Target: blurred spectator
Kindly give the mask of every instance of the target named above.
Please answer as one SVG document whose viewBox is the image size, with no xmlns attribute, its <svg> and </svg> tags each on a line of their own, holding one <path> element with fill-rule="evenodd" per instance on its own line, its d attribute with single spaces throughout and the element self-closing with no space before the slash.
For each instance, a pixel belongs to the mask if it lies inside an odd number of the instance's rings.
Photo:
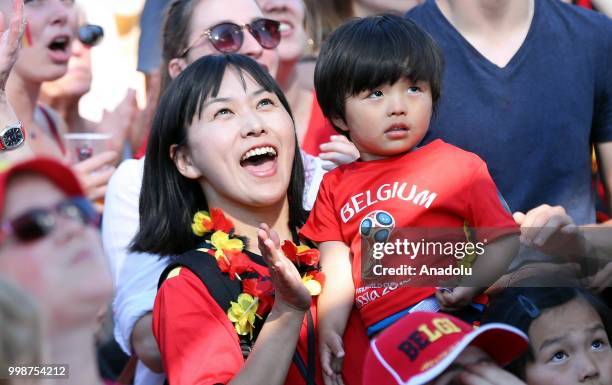
<svg viewBox="0 0 612 385">
<path fill-rule="evenodd" d="M 480 155 L 486 162 L 504 197 L 513 211 L 527 211 L 545 203 L 563 206 L 577 224 L 594 223 L 595 216 L 591 176 L 591 142 L 596 144 L 608 186 L 612 185 L 612 99 L 608 97 L 612 90 L 612 67 L 608 66 L 612 49 L 612 21 L 594 13 L 553 0 L 534 1 L 530 0 L 517 1 L 507 0 L 495 3 L 499 12 L 494 12 L 476 2 L 456 4 L 454 0 L 429 1 L 406 14 L 428 31 L 440 45 L 446 56 L 445 87 L 439 108 L 424 142 L 439 138 Z M 563 85 L 565 79 L 576 74 L 577 67 L 580 75 L 571 91 Z M 557 38 L 565 39 L 561 44 Z"/>
<path fill-rule="evenodd" d="M 161 32 L 165 14 L 171 0 L 146 0 L 140 18 L 140 34 L 138 48 L 138 57 L 137 70 L 143 73 L 145 78 L 146 105 L 144 110 L 130 134 L 130 141 L 139 158 L 144 152 L 143 143 L 145 145 L 152 119 L 152 112 L 156 106 L 160 91 L 161 81 L 162 50 L 161 37 Z"/>
<path fill-rule="evenodd" d="M 161 31 L 166 8 L 171 0 L 146 0 L 140 18 L 140 26 L 141 32 L 139 40 L 138 53 L 138 63 L 137 70 L 147 75 L 154 73 L 159 73 L 159 69 L 162 63 L 161 40 Z"/>
<path fill-rule="evenodd" d="M 24 146 L 9 153 L 13 157 L 26 157 L 32 154 L 49 156 L 62 160 L 66 159 L 66 145 L 63 138 L 66 128 L 65 124 L 59 116 L 49 108 L 39 104 L 38 100 L 41 86 L 44 81 L 54 80 L 64 75 L 67 70 L 70 57 L 71 43 L 76 36 L 77 17 L 72 1 L 50 0 L 43 3 L 28 2 L 21 8 L 20 1 L 1 0 L 0 10 L 5 18 L 4 25 L 9 27 L 6 38 L 0 42 L 0 82 L 3 90 L 6 83 L 8 98 L 14 107 L 15 115 L 10 107 L 3 107 L 4 111 L 10 111 L 3 123 L 15 123 L 17 116 L 28 133 Z M 87 196 L 93 200 L 103 197 L 106 185 L 114 169 L 111 165 L 117 156 L 115 152 L 103 152 L 83 162 L 73 165 L 73 169 L 87 192 Z M 21 50 L 17 49 L 18 33 L 11 35 L 11 30 L 19 31 L 22 11 L 26 21 Z M 8 103 L 3 99 L 2 104 Z"/>
<path fill-rule="evenodd" d="M 591 145 L 596 147 L 602 175 L 608 190 L 612 187 L 612 69 L 609 65 L 612 52 L 612 21 L 604 16 L 554 0 L 507 0 L 491 3 L 448 0 L 429 0 L 406 14 L 433 36 L 444 52 L 447 64 L 441 101 L 424 142 L 428 143 L 438 138 L 477 154 L 485 160 L 500 191 L 512 211 L 529 212 L 544 204 L 562 206 L 577 225 L 595 223 L 594 195 L 591 180 Z M 517 257 L 514 269 L 534 261 L 551 261 L 550 257 L 535 252 Z M 599 282 L 603 281 L 596 275 L 591 280 Z M 566 87 L 571 77 L 572 87 Z M 600 275 L 609 270 L 602 269 Z"/>
<path fill-rule="evenodd" d="M 327 161 L 333 161 L 345 155 L 347 151 L 339 150 L 334 146 L 344 146 L 353 153 L 354 158 L 360 156 L 353 146 L 339 136 L 337 142 L 331 138 L 337 134 L 330 123 L 324 117 L 319 107 L 314 90 L 303 77 L 309 77 L 312 85 L 313 73 L 309 72 L 298 66 L 301 59 L 306 55 L 308 44 L 308 36 L 306 32 L 306 11 L 304 2 L 300 0 L 257 0 L 265 16 L 280 22 L 280 31 L 282 38 L 277 48 L 279 63 L 275 78 L 288 100 L 294 116 L 298 142 L 303 150 L 312 155 L 318 156 Z M 321 149 L 321 145 L 330 141 L 334 142 Z M 333 168 L 335 164 L 331 163 L 325 167 Z M 323 155 L 321 151 L 329 153 Z"/>
<path fill-rule="evenodd" d="M 98 327 L 97 315 L 111 297 L 112 284 L 105 263 L 97 227 L 97 216 L 90 203 L 85 197 L 77 179 L 70 169 L 53 159 L 35 158 L 14 165 L 0 174 L 0 213 L 2 233 L 0 248 L 0 271 L 16 282 L 35 298 L 39 304 L 44 325 L 43 346 L 48 349 L 47 362 L 70 364 L 70 383 L 77 384 L 100 382 L 94 348 L 94 334 Z"/>
<path fill-rule="evenodd" d="M 127 95 L 115 110 L 111 112 L 105 110 L 100 124 L 83 118 L 79 111 L 79 99 L 91 90 L 92 76 L 91 51 L 94 46 L 100 43 L 103 37 L 103 30 L 100 26 L 87 24 L 83 13 L 80 11 L 79 29 L 78 38 L 73 40 L 71 56 L 68 65 L 68 72 L 62 77 L 54 81 L 43 83 L 41 90 L 40 100 L 55 110 L 66 123 L 68 132 L 90 132 L 107 133 L 111 135 L 111 144 L 109 148 L 121 155 L 124 150 L 125 142 L 130 129 L 136 118 L 138 112 L 135 90 L 128 90 Z"/>
</svg>

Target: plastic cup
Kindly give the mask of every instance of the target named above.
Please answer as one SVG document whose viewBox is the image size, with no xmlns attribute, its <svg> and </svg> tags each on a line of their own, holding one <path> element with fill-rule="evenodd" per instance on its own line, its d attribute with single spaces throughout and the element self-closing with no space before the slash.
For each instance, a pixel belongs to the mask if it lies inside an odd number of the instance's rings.
<svg viewBox="0 0 612 385">
<path fill-rule="evenodd" d="M 112 135 L 107 133 L 80 132 L 78 133 L 68 133 L 64 135 L 65 141 L 70 163 L 73 164 L 83 161 L 92 157 L 93 156 L 110 149 L 111 139 Z"/>
</svg>

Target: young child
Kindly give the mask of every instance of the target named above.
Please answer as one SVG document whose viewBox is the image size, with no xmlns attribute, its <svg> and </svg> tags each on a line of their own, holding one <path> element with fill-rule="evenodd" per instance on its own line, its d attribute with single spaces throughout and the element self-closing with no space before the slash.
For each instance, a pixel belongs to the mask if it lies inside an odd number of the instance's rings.
<svg viewBox="0 0 612 385">
<path fill-rule="evenodd" d="M 416 312 L 407 315 L 373 339 L 365 359 L 363 383 L 382 385 L 447 385 L 462 384 L 466 385 L 487 384 L 524 385 L 526 384 L 502 368 L 517 358 L 527 350 L 528 343 L 526 334 L 514 327 L 501 323 L 492 323 L 482 327 L 476 328 L 452 316 L 441 313 Z"/>
<path fill-rule="evenodd" d="M 513 287 L 504 290 L 492 298 L 484 317 L 485 326 L 489 323 L 504 323 L 514 326 L 529 336 L 529 348 L 507 368 L 529 385 L 612 384 L 612 349 L 610 344 L 612 335 L 612 312 L 601 299 L 584 289 L 571 287 Z M 521 285 L 530 283 L 522 281 Z"/>
<path fill-rule="evenodd" d="M 416 148 L 427 131 L 432 112 L 440 95 L 443 62 L 439 50 L 431 38 L 413 23 L 400 17 L 385 15 L 349 21 L 331 34 L 321 50 L 315 73 L 315 85 L 318 99 L 324 113 L 337 129 L 348 137 L 360 151 L 362 160 L 336 168 L 325 176 L 311 214 L 300 234 L 319 243 L 321 266 L 327 277 L 324 289 L 319 299 L 319 332 L 322 367 L 326 376 L 337 377 L 343 353 L 342 337 L 349 312 L 355 301 L 370 336 L 411 310 L 457 310 L 467 305 L 483 288 L 465 287 L 437 291 L 434 287 L 381 287 L 364 284 L 361 272 L 362 261 L 360 228 L 369 213 L 382 212 L 398 228 L 447 228 L 462 229 L 466 222 L 473 228 L 498 228 L 487 236 L 486 257 L 477 259 L 473 267 L 474 275 L 487 274 L 495 279 L 504 273 L 518 246 L 517 232 L 517 227 L 501 199 L 483 161 L 477 156 L 438 140 L 422 147 Z"/>
</svg>

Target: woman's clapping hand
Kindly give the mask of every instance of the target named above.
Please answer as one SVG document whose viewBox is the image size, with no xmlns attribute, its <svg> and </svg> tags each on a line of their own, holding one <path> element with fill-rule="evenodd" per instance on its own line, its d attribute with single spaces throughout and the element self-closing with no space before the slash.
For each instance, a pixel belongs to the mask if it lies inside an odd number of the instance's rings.
<svg viewBox="0 0 612 385">
<path fill-rule="evenodd" d="M 300 275 L 298 271 L 291 261 L 284 255 L 280 248 L 280 241 L 277 233 L 266 224 L 261 224 L 258 233 L 258 243 L 261 254 L 269 268 L 271 279 L 275 289 L 276 301 L 281 301 L 298 311 L 306 311 L 310 308 L 311 302 L 311 296 L 303 283 Z"/>
</svg>

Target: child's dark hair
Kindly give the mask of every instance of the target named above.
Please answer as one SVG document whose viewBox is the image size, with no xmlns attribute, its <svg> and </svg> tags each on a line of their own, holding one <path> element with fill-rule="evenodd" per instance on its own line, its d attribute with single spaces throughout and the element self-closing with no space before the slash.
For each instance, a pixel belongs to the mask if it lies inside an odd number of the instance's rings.
<svg viewBox="0 0 612 385">
<path fill-rule="evenodd" d="M 583 289 L 575 287 L 513 287 L 505 289 L 500 293 L 492 298 L 484 317 L 483 323 L 499 322 L 511 325 L 528 334 L 531 324 L 545 311 L 552 308 L 559 307 L 575 299 L 583 301 L 591 306 L 599 314 L 608 337 L 612 336 L 612 312 L 603 301 L 593 294 Z M 534 353 L 530 344 L 528 351 L 508 366 L 508 370 L 524 380 L 526 376 L 526 364 L 534 361 Z"/>
<path fill-rule="evenodd" d="M 250 76 L 264 89 L 277 95 L 281 104 L 293 119 L 289 105 L 284 95 L 272 77 L 257 63 L 251 58 L 236 54 L 204 56 L 190 65 L 175 79 L 171 82 L 160 100 L 149 137 L 145 161 L 139 207 L 140 219 L 140 227 L 131 245 L 131 251 L 167 255 L 179 255 L 194 248 L 201 242 L 201 238 L 196 237 L 191 230 L 192 216 L 199 210 L 208 210 L 207 200 L 198 181 L 184 177 L 178 170 L 170 154 L 170 146 L 175 145 L 181 146 L 186 145 L 188 128 L 201 113 L 204 103 L 211 97 L 217 96 L 226 71 L 236 71 L 241 77 Z M 307 218 L 307 213 L 302 207 L 304 172 L 297 137 L 290 181 L 287 191 L 289 210 L 289 227 L 296 229 L 302 226 Z"/>
<path fill-rule="evenodd" d="M 403 76 L 415 82 L 420 81 L 427 82 L 431 88 L 434 110 L 441 93 L 441 83 L 443 68 L 443 57 L 439 48 L 430 36 L 413 22 L 400 16 L 385 14 L 359 19 L 354 19 L 342 25 L 328 36 L 320 52 L 315 71 L 315 85 L 318 101 L 324 114 L 328 119 L 337 118 L 345 119 L 345 106 L 346 98 L 367 90 L 371 90 L 386 84 L 393 84 Z"/>
</svg>

